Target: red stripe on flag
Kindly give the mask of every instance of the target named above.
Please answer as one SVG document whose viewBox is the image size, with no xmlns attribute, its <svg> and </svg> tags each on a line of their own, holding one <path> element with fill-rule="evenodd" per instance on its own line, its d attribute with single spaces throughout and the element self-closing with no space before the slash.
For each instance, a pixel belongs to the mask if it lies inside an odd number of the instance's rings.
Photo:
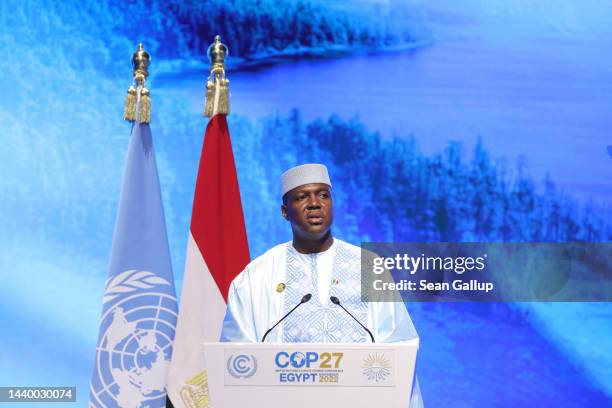
<svg viewBox="0 0 612 408">
<path fill-rule="evenodd" d="M 250 258 L 239 188 L 229 133 L 225 116 L 218 114 L 209 121 L 205 135 L 195 190 L 191 224 L 191 233 L 226 303 L 231 282 L 247 265 Z"/>
</svg>

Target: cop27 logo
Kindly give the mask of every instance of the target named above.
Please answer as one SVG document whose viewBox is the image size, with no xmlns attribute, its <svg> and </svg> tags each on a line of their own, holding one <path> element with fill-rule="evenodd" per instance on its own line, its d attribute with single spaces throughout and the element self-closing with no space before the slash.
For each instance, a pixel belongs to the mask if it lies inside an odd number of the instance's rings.
<svg viewBox="0 0 612 408">
<path fill-rule="evenodd" d="M 278 368 L 311 368 L 313 365 L 317 368 L 326 369 L 339 368 L 344 354 L 343 352 L 325 352 L 321 353 L 313 352 L 295 352 L 291 354 L 281 351 L 275 355 L 275 363 Z"/>
<path fill-rule="evenodd" d="M 232 355 L 228 358 L 227 363 L 227 369 L 230 375 L 231 375 L 235 378 L 248 378 L 254 375 L 257 370 L 257 361 L 254 355 L 239 354 L 241 355 Z"/>
</svg>

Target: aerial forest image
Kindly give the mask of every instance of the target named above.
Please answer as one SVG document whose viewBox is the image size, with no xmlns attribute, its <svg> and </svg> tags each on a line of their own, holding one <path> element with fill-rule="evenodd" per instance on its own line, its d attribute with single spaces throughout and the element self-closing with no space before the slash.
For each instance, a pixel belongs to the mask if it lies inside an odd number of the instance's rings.
<svg viewBox="0 0 612 408">
<path fill-rule="evenodd" d="M 355 0 L 174 0 L 82 1 L 7 0 L 0 2 L 0 226 L 0 262 L 4 278 L 0 320 L 9 335 L 0 337 L 0 385 L 48 383 L 51 371 L 59 385 L 74 384 L 85 402 L 93 361 L 93 356 L 130 128 L 122 117 L 125 92 L 132 78 L 131 54 L 141 42 L 150 54 L 151 124 L 176 289 L 180 298 L 195 182 L 207 119 L 202 115 L 209 64 L 207 49 L 217 34 L 228 47 L 227 72 L 231 91 L 228 124 L 237 169 L 251 260 L 292 236 L 280 210 L 279 176 L 288 168 L 304 163 L 325 163 L 333 181 L 334 235 L 357 246 L 364 242 L 608 242 L 612 240 L 612 30 L 612 4 L 563 0 Z M 611 303 L 494 302 L 490 303 L 405 303 L 420 337 L 417 371 L 426 406 L 606 406 L 612 401 Z"/>
</svg>

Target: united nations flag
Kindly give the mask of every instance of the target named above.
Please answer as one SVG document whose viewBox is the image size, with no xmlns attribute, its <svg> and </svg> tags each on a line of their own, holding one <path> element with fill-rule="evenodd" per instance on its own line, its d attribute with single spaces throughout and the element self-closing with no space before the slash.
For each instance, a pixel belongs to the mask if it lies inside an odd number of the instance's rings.
<svg viewBox="0 0 612 408">
<path fill-rule="evenodd" d="M 135 76 L 127 96 L 133 96 L 135 101 L 128 99 L 127 108 L 133 102 L 134 116 L 111 254 L 109 276 L 106 285 L 95 361 L 90 390 L 90 407 L 164 407 L 166 400 L 166 374 L 171 358 L 177 315 L 177 307 L 159 182 L 148 117 L 148 108 L 143 110 L 142 103 L 145 96 L 148 104 L 149 91 L 144 92 L 144 81 L 146 77 L 149 58 L 141 45 L 133 58 Z"/>
</svg>

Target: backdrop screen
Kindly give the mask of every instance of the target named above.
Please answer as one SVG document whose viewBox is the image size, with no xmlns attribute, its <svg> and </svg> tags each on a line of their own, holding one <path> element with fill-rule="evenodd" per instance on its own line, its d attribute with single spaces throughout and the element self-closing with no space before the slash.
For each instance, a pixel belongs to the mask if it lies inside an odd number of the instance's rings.
<svg viewBox="0 0 612 408">
<path fill-rule="evenodd" d="M 132 78 L 131 56 L 140 41 L 151 55 L 152 132 L 156 151 L 176 287 L 180 295 L 196 173 L 207 119 L 202 116 L 208 64 L 206 49 L 217 33 L 229 48 L 228 73 L 232 95 L 229 122 L 252 258 L 292 236 L 280 213 L 279 175 L 289 167 L 306 162 L 326 163 L 334 185 L 335 235 L 357 245 L 364 241 L 532 242 L 612 240 L 612 3 L 601 1 L 545 0 L 309 0 L 93 1 L 3 0 L 0 5 L 0 324 L 0 386 L 25 385 L 77 386 L 78 406 L 86 406 L 130 126 L 122 120 L 124 94 Z M 407 305 L 421 339 L 417 369 L 427 406 L 609 406 L 612 401 L 612 305 L 608 303 L 411 303 Z"/>
</svg>

